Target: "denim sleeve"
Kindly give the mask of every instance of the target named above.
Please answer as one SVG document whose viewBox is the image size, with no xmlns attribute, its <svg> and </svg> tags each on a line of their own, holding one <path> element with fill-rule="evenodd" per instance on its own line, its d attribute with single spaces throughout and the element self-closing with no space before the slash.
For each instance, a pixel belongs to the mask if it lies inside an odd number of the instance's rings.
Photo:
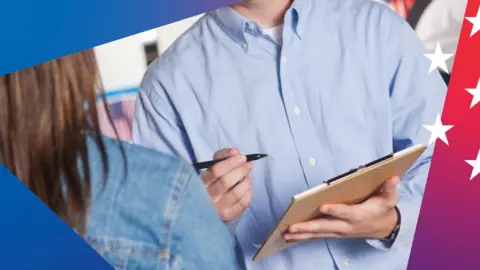
<svg viewBox="0 0 480 270">
<path fill-rule="evenodd" d="M 182 203 L 180 207 L 176 218 L 174 222 L 172 234 L 172 269 L 227 270 L 245 269 L 244 259 L 240 249 L 215 210 L 200 179 L 197 174 L 192 171 L 189 181 L 183 193 Z"/>
<path fill-rule="evenodd" d="M 439 72 L 435 70 L 429 73 L 430 62 L 423 54 L 425 50 L 424 46 L 409 25 L 396 15 L 391 15 L 389 19 L 388 29 L 383 29 L 388 32 L 385 46 L 391 48 L 386 57 L 387 63 L 397 63 L 393 65 L 388 65 L 386 69 L 391 79 L 390 84 L 390 103 L 392 118 L 393 150 L 398 151 L 417 144 L 428 145 L 430 133 L 422 126 L 433 124 L 436 118 L 442 111 L 446 95 L 446 85 Z M 367 240 L 368 243 L 377 248 L 388 249 L 398 245 L 410 248 L 414 235 L 425 188 L 431 159 L 433 152 L 434 145 L 432 143 L 401 180 L 398 189 L 398 207 L 400 211 L 402 224 L 399 233 L 394 241 Z M 391 29 L 399 29 L 392 32 Z"/>
</svg>

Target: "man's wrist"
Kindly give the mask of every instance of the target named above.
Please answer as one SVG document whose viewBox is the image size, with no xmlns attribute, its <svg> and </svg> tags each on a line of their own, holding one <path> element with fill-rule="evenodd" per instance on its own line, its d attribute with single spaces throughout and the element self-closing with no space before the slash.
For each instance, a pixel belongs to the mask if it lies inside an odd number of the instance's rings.
<svg viewBox="0 0 480 270">
<path fill-rule="evenodd" d="M 399 231 L 401 223 L 401 215 L 398 208 L 395 206 L 393 213 L 394 219 L 393 217 L 394 223 L 394 224 L 393 228 L 389 231 L 388 235 L 381 239 L 384 240 L 394 240 L 396 237 Z"/>
</svg>

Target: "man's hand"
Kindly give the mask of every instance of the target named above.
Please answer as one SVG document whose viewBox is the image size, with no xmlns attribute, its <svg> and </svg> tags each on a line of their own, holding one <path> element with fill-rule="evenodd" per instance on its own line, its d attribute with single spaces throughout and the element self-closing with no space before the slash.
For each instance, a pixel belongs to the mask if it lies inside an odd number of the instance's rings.
<svg viewBox="0 0 480 270">
<path fill-rule="evenodd" d="M 350 206 L 341 204 L 322 205 L 319 210 L 320 214 L 326 215 L 326 217 L 313 220 L 292 225 L 284 236 L 284 239 L 289 242 L 296 242 L 322 238 L 355 238 L 378 239 L 388 237 L 395 228 L 398 218 L 395 208 L 397 201 L 397 185 L 400 178 L 395 176 L 386 181 L 381 191 L 364 202 L 360 204 Z"/>
<path fill-rule="evenodd" d="M 231 149 L 230 148 L 217 151 L 214 155 L 213 159 L 229 158 L 221 162 L 216 163 L 215 165 L 201 173 L 201 177 L 208 191 L 209 195 L 215 206 L 223 221 L 232 221 L 237 219 L 245 211 L 252 199 L 252 180 L 249 174 L 253 168 L 253 162 L 246 162 L 246 156 L 240 153 L 239 149 Z"/>
</svg>

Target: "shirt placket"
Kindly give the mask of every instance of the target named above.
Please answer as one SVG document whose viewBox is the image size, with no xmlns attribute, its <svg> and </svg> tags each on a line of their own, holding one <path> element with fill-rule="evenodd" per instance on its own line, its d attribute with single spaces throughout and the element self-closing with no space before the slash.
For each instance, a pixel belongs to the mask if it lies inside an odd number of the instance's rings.
<svg viewBox="0 0 480 270">
<path fill-rule="evenodd" d="M 309 115 L 309 111 L 306 105 L 305 99 L 308 98 L 308 94 L 299 89 L 293 89 L 295 77 L 294 66 L 295 53 L 296 49 L 298 50 L 300 40 L 295 37 L 288 39 L 290 41 L 284 44 L 279 57 L 279 76 L 280 88 L 291 133 L 297 152 L 298 157 L 304 174 L 306 184 L 308 188 L 317 185 L 320 178 L 321 163 L 319 162 L 320 150 L 318 139 L 315 134 L 315 130 Z M 284 35 L 291 36 L 295 34 L 289 29 L 284 31 Z M 292 73 L 294 76 L 288 76 Z"/>
</svg>

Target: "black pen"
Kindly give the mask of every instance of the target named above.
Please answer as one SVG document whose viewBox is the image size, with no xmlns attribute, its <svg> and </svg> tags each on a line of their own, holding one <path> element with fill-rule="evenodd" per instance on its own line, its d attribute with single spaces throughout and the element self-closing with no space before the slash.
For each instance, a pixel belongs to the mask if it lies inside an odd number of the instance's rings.
<svg viewBox="0 0 480 270">
<path fill-rule="evenodd" d="M 229 158 L 228 157 L 222 159 L 214 160 L 203 162 L 193 164 L 196 170 L 206 169 L 211 167 L 217 163 L 225 160 Z M 267 154 L 248 154 L 250 155 L 246 155 L 246 160 L 247 162 L 254 161 L 267 157 Z"/>
</svg>

